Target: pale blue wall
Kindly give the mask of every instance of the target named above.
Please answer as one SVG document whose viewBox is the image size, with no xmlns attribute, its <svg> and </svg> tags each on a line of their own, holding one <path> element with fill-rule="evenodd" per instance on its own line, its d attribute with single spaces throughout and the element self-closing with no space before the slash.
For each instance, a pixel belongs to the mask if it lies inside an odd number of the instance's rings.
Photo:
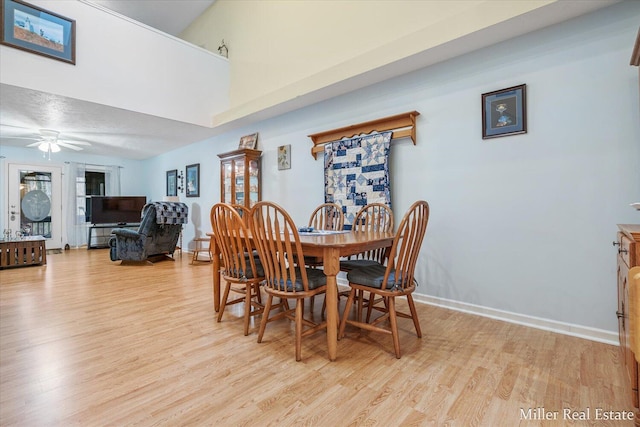
<svg viewBox="0 0 640 427">
<path fill-rule="evenodd" d="M 418 270 L 421 293 L 497 309 L 616 332 L 616 252 L 611 245 L 619 223 L 640 223 L 640 213 L 629 208 L 629 203 L 640 201 L 640 135 L 637 68 L 628 65 L 640 18 L 640 1 L 624 3 L 340 97 L 192 145 L 148 161 L 153 173 L 151 193 L 155 199 L 164 195 L 164 174 L 167 169 L 183 169 L 186 164 L 201 162 L 201 198 L 184 201 L 195 202 L 199 224 L 185 231 L 186 242 L 199 230 L 209 230 L 207 218 L 209 207 L 219 200 L 219 153 L 235 149 L 241 135 L 259 132 L 259 149 L 263 150 L 263 199 L 273 200 L 285 206 L 297 222 L 305 223 L 313 207 L 323 201 L 323 161 L 311 158 L 309 134 L 412 110 L 419 110 L 417 147 L 406 140 L 393 142 L 391 160 L 393 206 L 399 218 L 415 199 L 426 199 L 433 210 Z M 481 93 L 527 83 L 528 134 L 490 140 L 481 140 Z M 276 164 L 277 145 L 292 144 L 292 169 L 278 172 Z"/>
</svg>

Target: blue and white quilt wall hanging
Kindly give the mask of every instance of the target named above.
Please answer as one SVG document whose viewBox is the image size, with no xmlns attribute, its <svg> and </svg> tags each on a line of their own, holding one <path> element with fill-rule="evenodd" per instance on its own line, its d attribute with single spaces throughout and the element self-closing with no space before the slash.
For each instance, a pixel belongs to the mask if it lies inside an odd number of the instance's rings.
<svg viewBox="0 0 640 427">
<path fill-rule="evenodd" d="M 344 226 L 345 230 L 351 229 L 356 214 L 364 206 L 370 203 L 382 203 L 390 206 L 391 202 L 389 186 L 389 176 L 388 157 L 392 132 L 386 132 L 363 135 L 331 142 L 325 144 L 324 156 L 325 164 L 325 202 L 332 202 L 338 204 L 342 209 L 345 216 Z"/>
</svg>

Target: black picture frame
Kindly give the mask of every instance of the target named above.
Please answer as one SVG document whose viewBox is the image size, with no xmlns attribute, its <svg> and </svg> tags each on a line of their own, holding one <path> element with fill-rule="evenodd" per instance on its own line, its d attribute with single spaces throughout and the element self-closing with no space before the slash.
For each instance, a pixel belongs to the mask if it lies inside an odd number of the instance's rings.
<svg viewBox="0 0 640 427">
<path fill-rule="evenodd" d="M 526 84 L 520 85 L 482 94 L 482 138 L 487 139 L 527 133 L 526 94 Z"/>
<path fill-rule="evenodd" d="M 185 173 L 186 184 L 185 185 L 185 193 L 186 197 L 199 197 L 200 195 L 199 180 L 200 182 L 200 164 L 194 164 L 186 166 Z"/>
<path fill-rule="evenodd" d="M 177 196 L 177 169 L 173 169 L 175 170 L 170 170 L 166 172 L 166 196 Z"/>
<path fill-rule="evenodd" d="M 0 17 L 1 21 L 0 44 L 76 65 L 76 56 L 75 40 L 76 34 L 76 21 L 71 19 L 20 0 L 0 0 Z"/>
</svg>

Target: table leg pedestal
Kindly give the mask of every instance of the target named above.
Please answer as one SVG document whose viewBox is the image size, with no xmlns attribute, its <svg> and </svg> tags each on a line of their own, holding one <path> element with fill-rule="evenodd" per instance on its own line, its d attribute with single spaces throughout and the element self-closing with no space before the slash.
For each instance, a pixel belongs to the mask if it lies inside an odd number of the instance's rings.
<svg viewBox="0 0 640 427">
<path fill-rule="evenodd" d="M 335 361 L 337 356 L 337 346 L 338 324 L 339 315 L 338 312 L 338 298 L 337 279 L 336 277 L 340 270 L 339 258 L 340 256 L 339 251 L 335 248 L 325 248 L 323 255 L 323 267 L 327 282 L 326 295 L 325 294 L 327 315 L 326 321 L 327 333 L 327 343 L 329 360 Z"/>
</svg>

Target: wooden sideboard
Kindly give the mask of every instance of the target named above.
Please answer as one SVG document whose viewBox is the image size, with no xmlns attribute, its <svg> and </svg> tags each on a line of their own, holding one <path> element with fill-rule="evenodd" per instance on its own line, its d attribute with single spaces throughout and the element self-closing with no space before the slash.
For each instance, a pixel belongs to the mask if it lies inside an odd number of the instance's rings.
<svg viewBox="0 0 640 427">
<path fill-rule="evenodd" d="M 618 319 L 619 334 L 621 357 L 629 377 L 631 386 L 631 395 L 633 404 L 636 408 L 640 407 L 639 395 L 638 390 L 639 377 L 638 364 L 632 351 L 631 346 L 629 330 L 629 285 L 628 280 L 630 268 L 640 265 L 640 224 L 618 224 L 617 240 L 612 243 L 617 247 L 617 281 L 618 303 L 616 314 Z"/>
</svg>

